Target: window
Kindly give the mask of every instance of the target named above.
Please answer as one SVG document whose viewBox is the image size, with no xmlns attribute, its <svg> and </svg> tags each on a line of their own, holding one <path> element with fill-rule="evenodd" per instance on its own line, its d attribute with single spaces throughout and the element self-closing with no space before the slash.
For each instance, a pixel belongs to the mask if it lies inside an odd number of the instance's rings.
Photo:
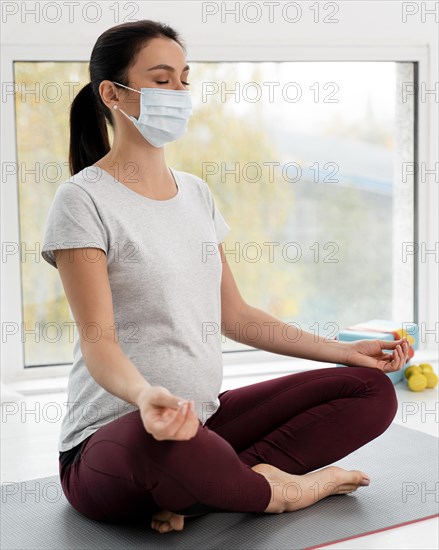
<svg viewBox="0 0 439 550">
<path fill-rule="evenodd" d="M 222 245 L 244 300 L 286 322 L 298 323 L 302 329 L 332 338 L 343 326 L 372 318 L 415 320 L 413 255 L 401 260 L 400 234 L 414 242 L 414 185 L 410 175 L 401 171 L 404 162 L 413 162 L 414 140 L 413 97 L 401 95 L 401 82 L 414 82 L 414 65 L 410 62 L 281 62 L 191 62 L 191 85 L 195 109 L 186 136 L 167 146 L 167 161 L 172 167 L 199 175 L 209 183 L 217 205 L 232 229 Z M 42 239 L 45 218 L 57 186 L 68 177 L 68 114 L 73 95 L 88 81 L 87 62 L 34 62 L 14 62 L 15 80 L 22 90 L 36 89 L 36 94 L 16 94 L 16 118 L 19 174 L 20 240 L 29 250 Z M 27 337 L 25 341 L 25 367 L 71 363 L 73 340 L 69 325 L 72 321 L 57 270 L 44 262 L 37 253 L 21 262 L 23 293 L 23 320 L 26 326 L 39 327 L 45 341 Z M 225 338 L 223 351 L 252 349 Z M 256 327 L 247 327 L 247 336 L 257 342 L 258 333 Z M 405 301 L 398 299 L 403 288 Z"/>
<path fill-rule="evenodd" d="M 28 332 L 24 344 L 24 367 L 71 364 L 74 338 L 68 303 L 57 271 L 40 257 L 45 220 L 57 186 L 69 177 L 68 166 L 69 106 L 74 96 L 87 81 L 87 64 L 82 62 L 75 63 L 45 62 L 15 62 L 14 67 L 14 81 L 19 84 L 15 106 L 16 112 L 18 179 L 20 224 L 20 240 L 22 247 L 21 271 L 23 304 L 23 324 L 35 330 L 35 334 Z M 37 253 L 25 253 L 34 249 Z"/>
</svg>

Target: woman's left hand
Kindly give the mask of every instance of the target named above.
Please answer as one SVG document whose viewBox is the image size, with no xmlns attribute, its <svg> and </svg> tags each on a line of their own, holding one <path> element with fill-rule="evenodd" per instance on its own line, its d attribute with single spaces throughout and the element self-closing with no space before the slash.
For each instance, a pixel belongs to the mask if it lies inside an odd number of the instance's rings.
<svg viewBox="0 0 439 550">
<path fill-rule="evenodd" d="M 377 340 L 370 340 L 366 339 L 350 342 L 346 342 L 345 358 L 341 363 L 348 366 L 360 366 L 376 368 L 386 373 L 397 371 L 404 367 L 408 357 L 409 344 L 405 337 L 397 341 Z M 394 349 L 392 353 L 386 353 L 381 350 L 390 350 Z"/>
</svg>

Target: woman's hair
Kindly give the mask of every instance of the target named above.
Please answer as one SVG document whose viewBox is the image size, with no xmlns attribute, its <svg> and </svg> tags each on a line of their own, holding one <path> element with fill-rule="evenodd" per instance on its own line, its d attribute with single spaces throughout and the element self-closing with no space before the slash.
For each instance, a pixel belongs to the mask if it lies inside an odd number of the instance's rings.
<svg viewBox="0 0 439 550">
<path fill-rule="evenodd" d="M 82 88 L 73 100 L 70 110 L 70 129 L 69 168 L 72 175 L 93 164 L 109 152 L 110 146 L 106 120 L 114 128 L 111 112 L 101 99 L 99 92 L 99 85 L 104 80 L 116 81 L 129 87 L 128 70 L 135 63 L 138 52 L 152 39 L 162 37 L 174 40 L 184 49 L 184 44 L 176 31 L 165 24 L 149 20 L 141 20 L 122 24 L 112 27 L 99 36 L 92 50 L 89 66 L 90 82 Z"/>
</svg>

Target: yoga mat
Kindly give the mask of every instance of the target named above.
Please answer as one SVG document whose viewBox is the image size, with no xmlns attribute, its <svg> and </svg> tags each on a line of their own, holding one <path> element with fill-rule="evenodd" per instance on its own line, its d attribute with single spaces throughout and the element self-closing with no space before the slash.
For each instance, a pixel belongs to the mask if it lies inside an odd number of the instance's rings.
<svg viewBox="0 0 439 550">
<path fill-rule="evenodd" d="M 214 549 L 235 548 L 252 550 L 309 549 L 433 517 L 439 515 L 438 438 L 392 423 L 384 434 L 333 464 L 349 470 L 358 468 L 371 476 L 371 484 L 347 495 L 332 495 L 302 510 L 280 514 L 227 513 L 213 513 L 193 518 L 186 518 L 184 530 L 161 534 L 151 529 L 149 524 L 120 525 L 96 522 L 85 517 L 72 508 L 62 492 L 58 475 L 17 483 L 4 483 L 1 488 L 1 550 L 124 549 Z"/>
</svg>

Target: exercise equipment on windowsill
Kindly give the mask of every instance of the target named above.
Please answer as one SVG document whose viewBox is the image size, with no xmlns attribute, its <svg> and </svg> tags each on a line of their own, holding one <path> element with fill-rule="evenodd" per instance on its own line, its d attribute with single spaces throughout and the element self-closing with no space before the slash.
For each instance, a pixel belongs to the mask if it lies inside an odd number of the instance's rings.
<svg viewBox="0 0 439 550">
<path fill-rule="evenodd" d="M 438 376 L 434 373 L 432 365 L 427 363 L 416 365 L 411 365 L 405 369 L 405 378 L 407 381 L 408 386 L 411 391 L 419 392 L 425 390 L 426 388 L 433 389 L 438 383 Z"/>
</svg>

